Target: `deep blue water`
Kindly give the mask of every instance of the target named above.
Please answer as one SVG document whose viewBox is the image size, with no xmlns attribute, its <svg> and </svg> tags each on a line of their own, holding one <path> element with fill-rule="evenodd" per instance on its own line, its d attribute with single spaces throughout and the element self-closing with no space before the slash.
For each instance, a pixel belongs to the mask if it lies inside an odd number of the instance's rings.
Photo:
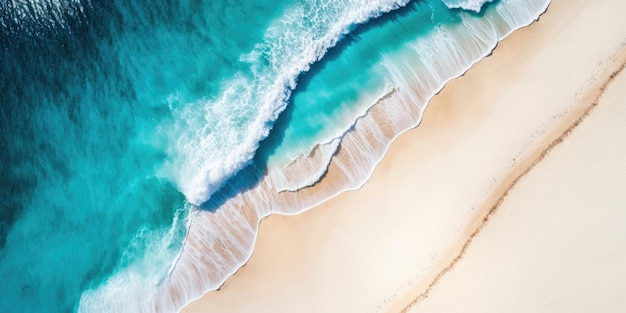
<svg viewBox="0 0 626 313">
<path fill-rule="evenodd" d="M 263 31 L 288 1 L 251 1 L 241 6 L 219 1 L 179 1 L 168 3 L 117 1 L 90 1 L 81 4 L 84 13 L 67 16 L 64 25 L 12 24 L 10 3 L 3 3 L 0 73 L 1 104 L 0 195 L 0 276 L 5 286 L 0 294 L 0 311 L 75 311 L 83 289 L 95 287 L 114 271 L 141 257 L 147 248 L 162 240 L 170 255 L 160 267 L 166 268 L 178 249 L 185 231 L 184 219 L 189 208 L 174 179 L 166 173 L 165 164 L 171 157 L 168 151 L 177 109 L 219 92 L 220 82 L 243 68 L 238 56 L 262 40 Z M 173 226 L 176 232 L 169 239 L 166 234 Z M 172 226 L 177 214 L 180 222 Z"/>
</svg>

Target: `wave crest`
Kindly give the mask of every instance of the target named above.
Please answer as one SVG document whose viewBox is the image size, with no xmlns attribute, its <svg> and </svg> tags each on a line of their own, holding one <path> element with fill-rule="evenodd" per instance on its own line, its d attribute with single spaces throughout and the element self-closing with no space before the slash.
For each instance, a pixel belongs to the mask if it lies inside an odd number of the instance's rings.
<svg viewBox="0 0 626 313">
<path fill-rule="evenodd" d="M 264 42 L 257 45 L 252 52 L 241 57 L 241 61 L 249 64 L 249 72 L 236 74 L 231 80 L 224 82 L 224 92 L 217 98 L 185 107 L 177 118 L 177 133 L 182 134 L 179 138 L 173 138 L 174 142 L 169 152 L 173 160 L 171 171 L 180 189 L 191 203 L 200 205 L 222 186 L 227 179 L 243 168 L 252 160 L 261 140 L 267 137 L 277 117 L 285 108 L 300 74 L 309 70 L 310 65 L 320 60 L 330 48 L 334 46 L 356 25 L 407 4 L 409 0 L 382 0 L 373 2 L 362 0 L 326 1 L 304 1 L 288 8 L 285 14 L 271 25 L 265 33 Z"/>
<path fill-rule="evenodd" d="M 479 13 L 482 9 L 485 4 L 495 0 L 442 0 L 447 7 L 451 9 L 460 9 L 472 11 Z"/>
<path fill-rule="evenodd" d="M 81 302 L 81 310 L 88 311 L 144 312 L 155 311 L 176 311 L 208 290 L 217 289 L 251 257 L 260 219 L 273 213 L 297 214 L 343 191 L 358 188 L 367 180 L 391 143 L 399 134 L 418 125 L 428 100 L 449 80 L 460 75 L 477 61 L 490 53 L 500 39 L 537 18 L 547 7 L 549 0 L 513 0 L 511 5 L 495 7 L 484 19 L 466 20 L 459 24 L 439 28 L 428 37 L 421 37 L 406 44 L 406 49 L 382 60 L 381 65 L 397 87 L 376 101 L 364 115 L 357 118 L 353 126 L 340 135 L 341 141 L 336 148 L 333 140 L 319 148 L 328 152 L 329 157 L 314 153 L 295 161 L 290 167 L 308 170 L 309 177 L 300 176 L 297 181 L 284 182 L 283 167 L 270 169 L 256 187 L 245 191 L 228 200 L 214 213 L 194 209 L 190 214 L 194 217 L 183 250 L 168 279 L 154 288 L 143 288 L 126 284 L 126 280 L 119 279 L 89 295 L 94 301 Z M 318 179 L 321 172 L 328 175 L 323 180 Z M 278 192 L 296 188 L 298 192 Z"/>
</svg>

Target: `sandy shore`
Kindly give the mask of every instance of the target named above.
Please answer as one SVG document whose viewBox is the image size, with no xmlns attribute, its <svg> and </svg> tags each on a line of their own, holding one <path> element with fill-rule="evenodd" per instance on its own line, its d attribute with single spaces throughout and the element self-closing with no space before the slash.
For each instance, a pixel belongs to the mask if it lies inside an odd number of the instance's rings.
<svg viewBox="0 0 626 313">
<path fill-rule="evenodd" d="M 435 284 L 427 297 L 412 307 L 408 312 L 585 312 L 622 312 L 626 310 L 626 298 L 622 295 L 626 287 L 626 198 L 626 139 L 626 71 L 622 71 L 607 87 L 593 111 L 557 145 L 511 189 L 488 222 L 472 241 L 462 258 Z"/>
<path fill-rule="evenodd" d="M 429 290 L 445 301 L 455 293 L 445 290 L 446 278 L 450 264 L 459 264 L 460 280 L 468 286 L 473 284 L 467 274 L 480 260 L 464 263 L 465 255 L 470 259 L 472 247 L 465 246 L 469 239 L 482 240 L 480 236 L 498 239 L 501 234 L 481 235 L 483 221 L 513 184 L 535 164 L 539 157 L 592 106 L 612 73 L 621 66 L 622 53 L 612 59 L 626 38 L 626 33 L 620 25 L 626 4 L 618 0 L 585 1 L 581 0 L 555 0 L 540 22 L 516 32 L 501 43 L 492 56 L 475 65 L 465 76 L 452 82 L 431 102 L 419 127 L 399 137 L 365 186 L 359 190 L 342 194 L 313 209 L 296 216 L 271 216 L 262 221 L 253 256 L 247 264 L 218 291 L 209 293 L 186 308 L 188 312 L 351 312 L 400 311 L 412 304 L 411 310 L 419 310 L 422 303 L 420 295 Z M 522 210 L 525 202 L 519 199 L 517 207 L 502 205 L 502 210 Z M 528 227 L 515 230 L 517 237 L 533 231 Z M 569 160 L 574 168 L 586 165 L 581 159 Z M 561 216 L 569 211 L 563 209 L 548 213 Z M 541 270 L 549 272 L 554 264 L 548 264 Z M 510 227 L 503 227 L 499 230 L 506 233 Z"/>
</svg>

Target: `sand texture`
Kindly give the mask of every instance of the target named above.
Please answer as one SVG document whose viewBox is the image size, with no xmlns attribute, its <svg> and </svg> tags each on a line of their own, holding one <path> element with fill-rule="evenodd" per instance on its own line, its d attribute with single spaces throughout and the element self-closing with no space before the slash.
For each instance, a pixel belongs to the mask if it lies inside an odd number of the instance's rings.
<svg viewBox="0 0 626 313">
<path fill-rule="evenodd" d="M 432 289 L 427 298 L 413 306 L 408 312 L 625 312 L 626 299 L 623 295 L 626 285 L 626 176 L 626 71 L 622 71 L 607 87 L 596 107 L 562 142 L 549 151 L 545 158 L 520 179 L 503 200 L 496 212 L 471 243 L 463 257 Z"/>
</svg>

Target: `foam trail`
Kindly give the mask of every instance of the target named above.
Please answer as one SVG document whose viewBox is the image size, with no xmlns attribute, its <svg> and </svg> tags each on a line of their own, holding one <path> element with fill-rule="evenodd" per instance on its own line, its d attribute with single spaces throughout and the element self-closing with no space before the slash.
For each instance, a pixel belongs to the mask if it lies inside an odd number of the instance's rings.
<svg viewBox="0 0 626 313">
<path fill-rule="evenodd" d="M 176 133 L 182 135 L 171 139 L 173 143 L 169 152 L 175 161 L 170 165 L 170 172 L 180 189 L 191 203 L 199 205 L 208 200 L 212 194 L 220 188 L 226 180 L 245 167 L 253 157 L 260 141 L 268 135 L 273 123 L 286 106 L 298 76 L 309 69 L 311 64 L 321 59 L 329 48 L 334 46 L 353 26 L 405 5 L 409 0 L 390 0 L 368 1 L 364 0 L 336 1 L 303 1 L 289 8 L 283 17 L 270 26 L 265 35 L 265 40 L 250 53 L 242 57 L 242 61 L 250 63 L 250 73 L 239 73 L 232 79 L 224 83 L 224 91 L 218 98 L 194 105 L 188 105 L 179 115 Z"/>
<path fill-rule="evenodd" d="M 308 155 L 302 155 L 283 167 L 281 170 L 272 172 L 273 186 L 280 192 L 294 192 L 314 185 L 324 178 L 328 170 L 328 166 L 332 160 L 337 154 L 344 137 L 352 130 L 356 122 L 368 114 L 370 107 L 367 107 L 364 112 L 354 119 L 353 123 L 338 136 L 323 144 L 317 143 Z M 397 91 L 394 87 L 390 90 L 387 90 L 372 103 L 380 102 Z M 281 167 L 279 163 L 269 167 Z"/>
<path fill-rule="evenodd" d="M 260 219 L 273 213 L 297 214 L 326 200 L 345 190 L 359 188 L 369 177 L 395 138 L 405 131 L 418 125 L 428 102 L 449 80 L 459 76 L 480 59 L 489 54 L 499 41 L 513 31 L 530 23 L 546 10 L 550 0 L 503 0 L 479 19 L 464 14 L 462 23 L 440 27 L 434 32 L 411 43 L 402 51 L 383 60 L 379 65 L 380 75 L 387 75 L 396 86 L 395 90 L 379 100 L 342 135 L 340 145 L 327 165 L 302 158 L 295 161 L 326 166 L 324 177 L 314 184 L 294 192 L 281 192 L 277 186 L 283 186 L 286 175 L 280 167 L 270 169 L 256 187 L 239 193 L 225 201 L 214 213 L 196 210 L 191 213 L 193 222 L 190 227 L 183 251 L 168 280 L 150 289 L 128 290 L 124 286 L 111 283 L 82 298 L 79 311 L 112 311 L 121 312 L 176 311 L 205 292 L 219 288 L 223 282 L 248 260 L 254 247 Z M 312 168 L 310 173 L 313 178 L 320 173 L 320 168 Z"/>
<path fill-rule="evenodd" d="M 482 8 L 486 3 L 494 1 L 492 0 L 442 0 L 446 5 L 448 7 L 451 9 L 460 9 L 469 10 L 479 13 L 482 9 Z"/>
</svg>

